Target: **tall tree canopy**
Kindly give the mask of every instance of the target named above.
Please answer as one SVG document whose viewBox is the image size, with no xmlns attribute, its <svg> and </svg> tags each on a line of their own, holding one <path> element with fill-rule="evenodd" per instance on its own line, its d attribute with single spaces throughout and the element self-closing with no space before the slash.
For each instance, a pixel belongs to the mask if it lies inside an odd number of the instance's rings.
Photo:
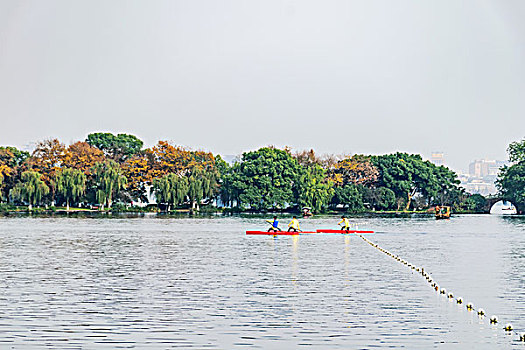
<svg viewBox="0 0 525 350">
<path fill-rule="evenodd" d="M 138 153 L 127 159 L 121 166 L 123 174 L 128 181 L 127 190 L 132 198 L 136 200 L 141 200 L 147 202 L 147 188 L 151 185 L 153 180 L 152 175 L 153 172 L 150 159 L 147 154 L 148 150 L 144 153 Z"/>
<path fill-rule="evenodd" d="M 4 165 L 13 168 L 20 166 L 30 157 L 30 153 L 25 151 L 21 151 L 15 147 L 6 146 L 8 147 L 0 147 L 0 165 Z"/>
<path fill-rule="evenodd" d="M 393 191 L 398 199 L 399 205 L 403 202 L 407 211 L 410 207 L 413 199 L 416 194 L 423 196 L 429 203 L 439 195 L 448 191 L 457 190 L 459 182 L 456 178 L 456 174 L 445 167 L 437 167 L 432 163 L 428 161 L 423 161 L 420 155 L 401 153 L 394 154 L 380 155 L 371 157 L 372 162 L 379 170 L 379 177 L 377 182 L 377 186 L 387 188 Z"/>
<path fill-rule="evenodd" d="M 90 175 L 93 167 L 96 163 L 103 162 L 105 159 L 104 153 L 99 149 L 90 145 L 86 142 L 75 142 L 68 147 L 65 154 L 64 161 L 64 166 L 67 167 L 77 169 L 81 171 L 86 175 Z"/>
<path fill-rule="evenodd" d="M 53 190 L 55 186 L 54 181 L 56 173 L 63 165 L 66 155 L 66 146 L 57 139 L 48 139 L 38 143 L 36 147 L 28 161 L 31 168 L 42 174 L 42 180 Z"/>
<path fill-rule="evenodd" d="M 337 162 L 332 171 L 332 177 L 334 182 L 338 185 L 343 186 L 349 183 L 356 185 L 368 185 L 373 184 L 377 181 L 379 173 L 378 169 L 372 162 L 370 156 L 360 155 L 354 155 L 354 156 L 346 158 Z"/>
<path fill-rule="evenodd" d="M 265 147 L 255 151 L 243 153 L 242 161 L 234 165 L 231 172 L 226 178 L 227 185 L 230 186 L 229 199 L 237 202 L 238 206 L 248 206 L 253 209 L 257 210 L 271 208 L 281 208 L 294 203 L 294 184 L 297 178 L 299 171 L 299 166 L 297 162 L 288 152 L 274 148 L 269 147 Z"/>
<path fill-rule="evenodd" d="M 210 168 L 215 166 L 215 160 L 213 154 L 208 152 L 200 151 L 191 151 L 179 146 L 175 146 L 166 141 L 159 141 L 151 150 L 147 150 L 147 153 L 150 159 L 151 178 L 156 178 L 171 173 L 175 173 L 180 175 L 184 175 L 194 168 Z"/>
<path fill-rule="evenodd" d="M 507 151 L 509 155 L 509 159 L 511 162 L 515 162 L 517 163 L 525 161 L 525 139 L 524 139 L 520 141 L 513 142 L 509 145 Z"/>
<path fill-rule="evenodd" d="M 133 135 L 125 134 L 119 134 L 115 135 L 111 133 L 93 133 L 88 135 L 86 141 L 89 144 L 103 151 L 106 156 L 120 162 L 137 153 L 140 152 L 143 146 L 143 141 Z"/>
</svg>

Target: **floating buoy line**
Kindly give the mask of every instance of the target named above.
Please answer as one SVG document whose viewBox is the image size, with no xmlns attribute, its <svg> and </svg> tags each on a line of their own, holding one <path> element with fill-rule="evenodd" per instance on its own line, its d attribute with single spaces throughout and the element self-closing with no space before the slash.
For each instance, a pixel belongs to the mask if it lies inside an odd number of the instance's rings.
<svg viewBox="0 0 525 350">
<path fill-rule="evenodd" d="M 409 268 L 425 277 L 430 286 L 436 291 L 449 299 L 455 300 L 457 304 L 463 304 L 465 300 L 461 297 L 455 297 L 453 293 L 439 286 L 438 284 L 424 268 L 414 265 L 374 243 L 362 235 L 354 233 L 367 243 L 381 252 L 389 256 Z M 519 338 L 519 340 L 525 342 L 525 332 L 517 332 L 513 327 L 511 323 L 507 323 L 502 329 L 509 334 L 515 333 Z M 482 320 L 486 315 L 484 308 L 478 308 L 477 311 L 472 303 L 468 302 L 466 305 L 466 309 L 470 312 L 476 312 Z M 489 318 L 490 324 L 495 325 L 500 322 L 497 316 L 493 315 Z"/>
</svg>

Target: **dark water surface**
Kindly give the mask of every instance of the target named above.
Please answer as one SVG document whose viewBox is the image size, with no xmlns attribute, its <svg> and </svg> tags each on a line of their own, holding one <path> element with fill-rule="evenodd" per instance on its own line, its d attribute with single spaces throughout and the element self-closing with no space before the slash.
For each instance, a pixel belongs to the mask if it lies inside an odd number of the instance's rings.
<svg viewBox="0 0 525 350">
<path fill-rule="evenodd" d="M 244 231 L 264 227 L 262 218 L 157 218 L 153 217 L 113 219 L 91 218 L 0 218 L 0 348 L 88 348 L 198 348 L 225 349 L 238 348 L 291 349 L 295 348 L 344 349 L 400 348 L 415 349 L 525 349 L 516 334 L 508 335 L 502 329 L 504 323 L 512 322 L 517 331 L 525 331 L 525 218 L 481 216 L 455 216 L 450 220 L 437 221 L 429 218 L 397 219 L 357 219 L 361 228 L 375 229 L 378 233 L 367 238 L 430 272 L 439 284 L 501 320 L 497 327 L 434 291 L 423 277 L 375 249 L 356 236 L 245 236 Z M 304 229 L 333 227 L 338 218 L 323 217 L 301 221 Z"/>
</svg>

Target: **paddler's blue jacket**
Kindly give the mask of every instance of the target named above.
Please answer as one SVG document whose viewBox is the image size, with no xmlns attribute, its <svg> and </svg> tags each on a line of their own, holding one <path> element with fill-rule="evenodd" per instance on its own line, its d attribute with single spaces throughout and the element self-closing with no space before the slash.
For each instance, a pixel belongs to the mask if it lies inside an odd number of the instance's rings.
<svg viewBox="0 0 525 350">
<path fill-rule="evenodd" d="M 278 228 L 278 223 L 279 223 L 277 219 L 272 220 L 274 221 L 268 220 L 266 220 L 267 222 L 272 224 L 272 227 L 277 228 Z"/>
</svg>

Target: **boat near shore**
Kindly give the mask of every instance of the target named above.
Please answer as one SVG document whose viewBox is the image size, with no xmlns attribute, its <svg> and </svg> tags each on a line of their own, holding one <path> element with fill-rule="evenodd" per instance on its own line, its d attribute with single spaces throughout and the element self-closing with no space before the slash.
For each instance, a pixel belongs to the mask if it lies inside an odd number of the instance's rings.
<svg viewBox="0 0 525 350">
<path fill-rule="evenodd" d="M 435 211 L 435 215 L 436 219 L 449 219 L 451 214 L 451 210 L 450 206 L 436 206 Z"/>
<path fill-rule="evenodd" d="M 495 215 L 513 215 L 517 214 L 517 210 L 513 203 L 509 201 L 503 200 L 500 201 L 495 203 L 490 210 L 490 214 Z"/>
</svg>

